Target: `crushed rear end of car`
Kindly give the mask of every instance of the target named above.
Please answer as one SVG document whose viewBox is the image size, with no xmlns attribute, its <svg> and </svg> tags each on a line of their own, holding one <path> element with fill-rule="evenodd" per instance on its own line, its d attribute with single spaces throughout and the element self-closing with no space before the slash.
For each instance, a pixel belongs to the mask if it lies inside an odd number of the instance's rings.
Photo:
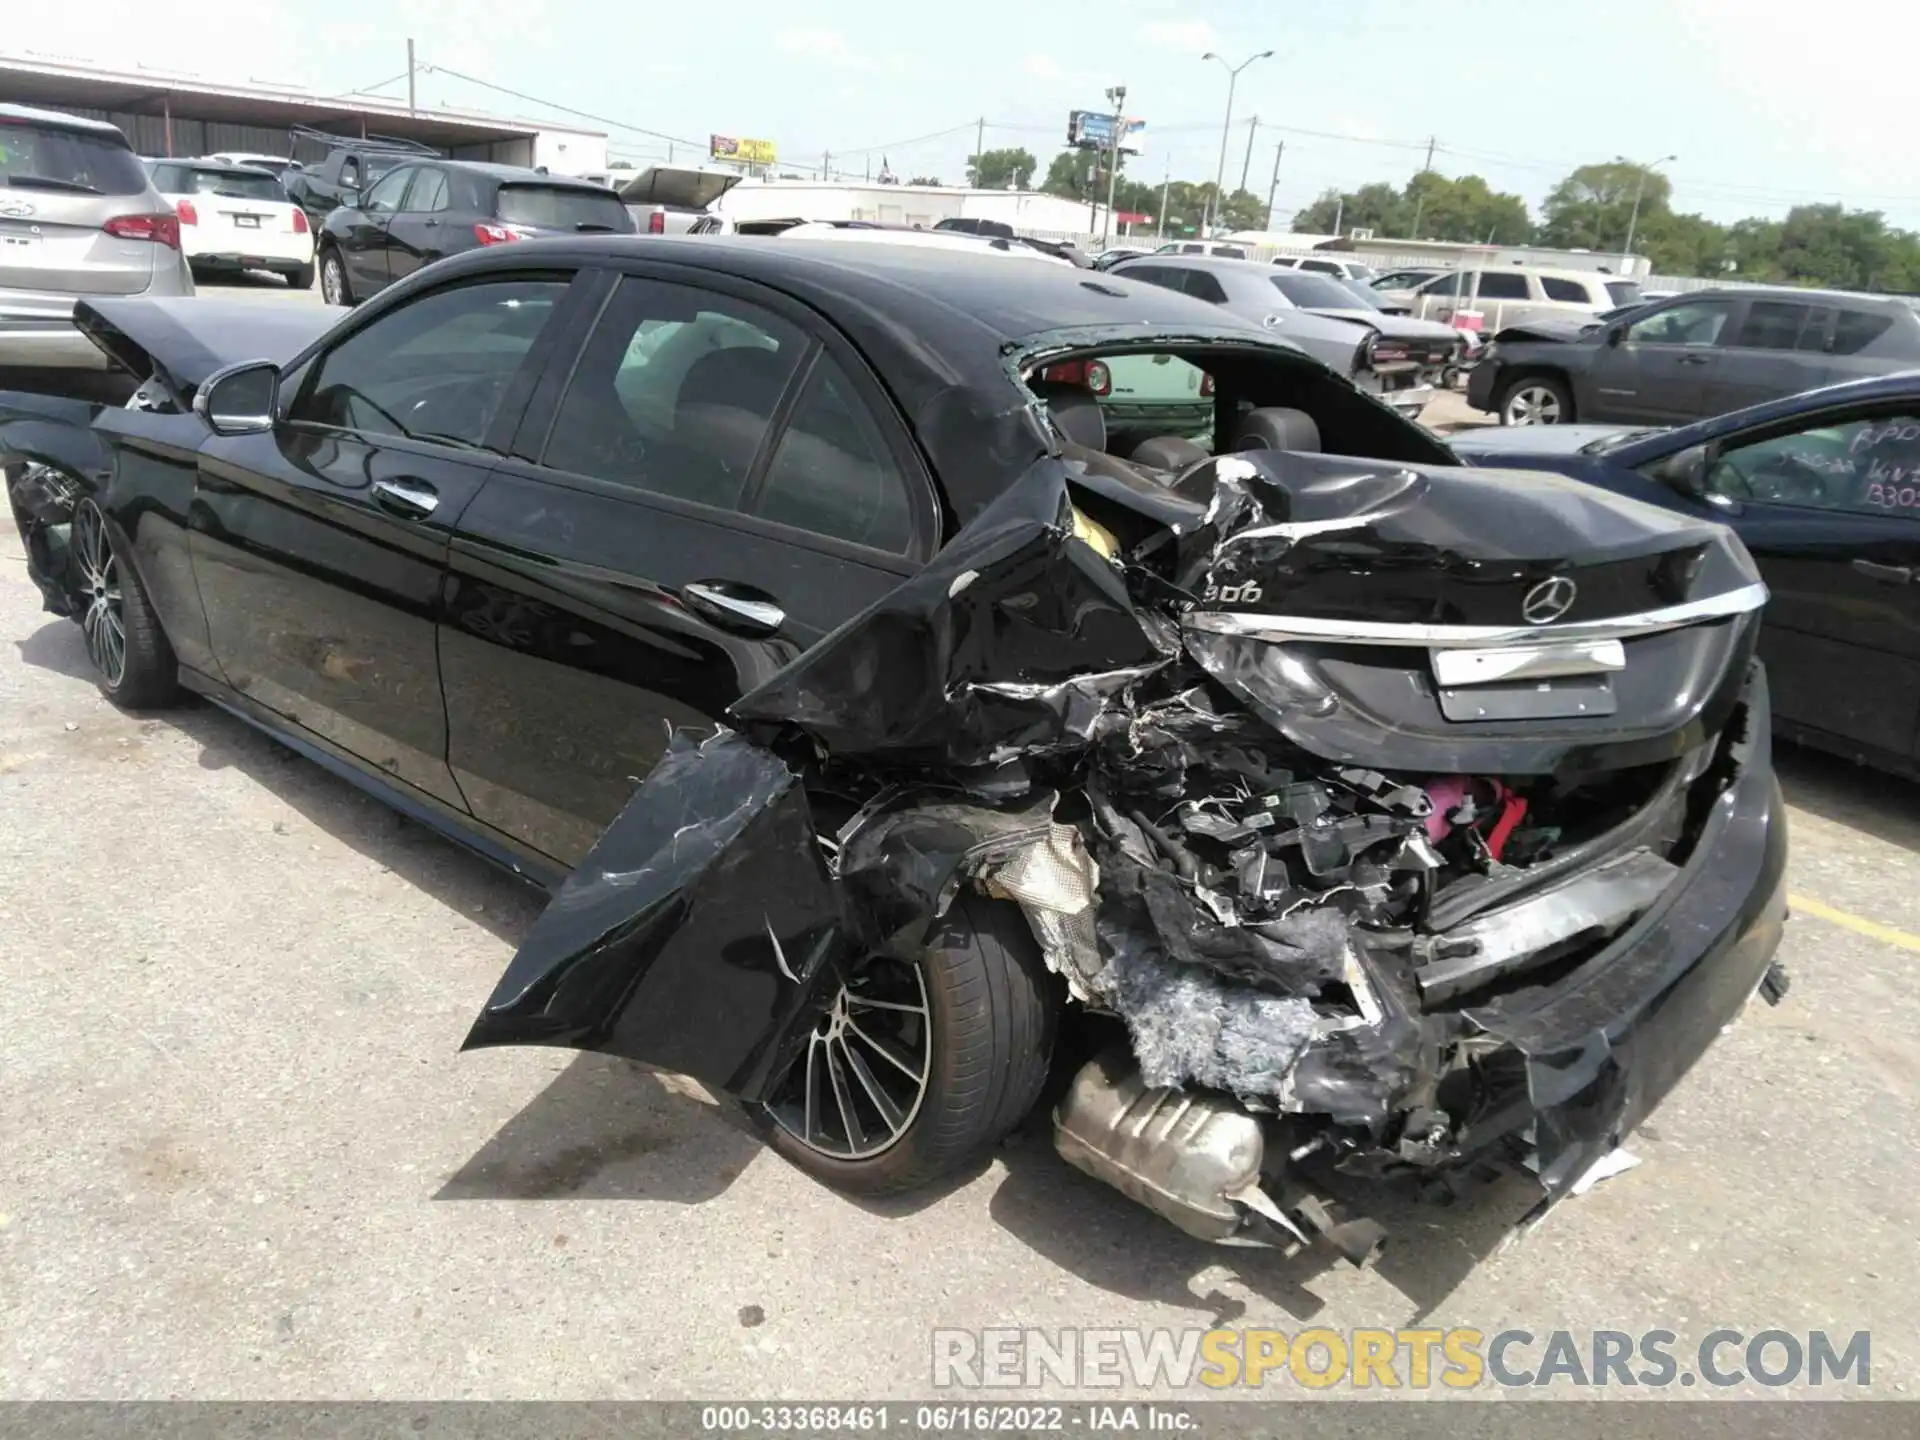
<svg viewBox="0 0 1920 1440">
<path fill-rule="evenodd" d="M 1617 1148 L 1758 989 L 1777 999 L 1786 827 L 1770 761 L 1765 677 L 1752 657 L 1764 587 L 1732 533 L 1547 476 L 1271 451 L 1214 456 L 1165 487 L 1127 482 L 1055 450 L 963 526 L 929 566 L 732 706 L 732 728 L 678 741 L 530 933 L 466 1042 L 563 1044 L 646 1058 L 765 1105 L 806 1048 L 852 955 L 911 952 L 964 891 L 1018 904 L 1065 995 L 1116 1038 L 1072 1077 L 1052 1119 L 1065 1158 L 1208 1241 L 1293 1247 L 1323 1238 L 1360 1263 L 1378 1247 L 1380 1227 L 1337 1202 L 1327 1176 L 1436 1176 L 1497 1155 L 1533 1170 L 1550 1205 L 1606 1172 Z"/>
</svg>

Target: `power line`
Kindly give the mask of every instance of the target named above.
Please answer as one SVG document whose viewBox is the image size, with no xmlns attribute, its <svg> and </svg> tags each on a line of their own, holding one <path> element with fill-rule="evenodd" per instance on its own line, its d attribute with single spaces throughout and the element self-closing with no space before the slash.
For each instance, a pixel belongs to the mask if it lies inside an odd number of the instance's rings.
<svg viewBox="0 0 1920 1440">
<path fill-rule="evenodd" d="M 520 100 L 622 130 L 677 144 L 702 148 L 703 143 L 564 105 L 468 75 L 445 66 L 423 63 L 418 68 L 427 72 L 447 75 Z"/>
</svg>

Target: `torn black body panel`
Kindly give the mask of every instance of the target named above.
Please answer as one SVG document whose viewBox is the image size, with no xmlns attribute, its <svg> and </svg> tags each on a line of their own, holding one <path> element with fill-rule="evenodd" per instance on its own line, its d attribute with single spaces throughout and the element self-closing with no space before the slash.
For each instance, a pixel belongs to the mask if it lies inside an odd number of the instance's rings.
<svg viewBox="0 0 1920 1440">
<path fill-rule="evenodd" d="M 79 613 L 68 580 L 67 529 L 84 484 L 98 485 L 107 468 L 107 451 L 89 427 L 102 407 L 90 402 L 17 392 L 0 392 L 0 476 L 4 478 L 13 517 L 27 555 L 29 577 L 41 593 L 43 608 L 62 617 Z"/>
<path fill-rule="evenodd" d="M 763 1098 L 838 985 L 836 961 L 847 940 L 843 906 L 823 856 L 800 780 L 776 755 L 723 731 L 696 746 L 681 736 L 536 922 L 467 1038 L 464 1050 L 512 1043 L 569 1046 L 646 1060 L 757 1101 Z"/>
</svg>

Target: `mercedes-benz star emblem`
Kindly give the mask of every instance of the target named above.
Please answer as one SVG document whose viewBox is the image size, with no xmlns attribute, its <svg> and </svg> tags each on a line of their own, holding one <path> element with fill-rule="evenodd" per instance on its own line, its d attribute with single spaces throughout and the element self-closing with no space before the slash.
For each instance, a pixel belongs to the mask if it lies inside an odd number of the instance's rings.
<svg viewBox="0 0 1920 1440">
<path fill-rule="evenodd" d="M 1547 625 L 1562 618 L 1571 608 L 1577 595 L 1577 585 L 1565 576 L 1552 576 L 1529 589 L 1523 598 L 1522 609 L 1523 618 L 1531 625 Z"/>
<path fill-rule="evenodd" d="M 30 216 L 34 213 L 34 206 L 28 202 L 10 199 L 0 199 L 0 216 L 11 218 L 24 218 Z"/>
</svg>

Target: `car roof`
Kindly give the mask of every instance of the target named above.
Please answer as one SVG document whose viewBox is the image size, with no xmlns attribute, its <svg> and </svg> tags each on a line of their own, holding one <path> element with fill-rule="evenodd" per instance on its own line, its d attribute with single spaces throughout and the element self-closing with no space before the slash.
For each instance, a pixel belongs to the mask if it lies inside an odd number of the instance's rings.
<svg viewBox="0 0 1920 1440">
<path fill-rule="evenodd" d="M 1671 294 L 1666 299 L 1678 301 L 1708 298 L 1729 300 L 1742 299 L 1818 301 L 1872 307 L 1896 307 L 1913 309 L 1912 303 L 1899 297 L 1837 290 L 1790 287 L 1728 286 Z"/>
<path fill-rule="evenodd" d="M 42 125 L 117 139 L 126 144 L 126 136 L 119 128 L 109 123 L 64 112 L 41 109 L 0 101 L 0 118 Z"/>
<path fill-rule="evenodd" d="M 227 174 L 233 174 L 254 178 L 264 175 L 269 179 L 274 179 L 271 173 L 257 167 L 237 162 L 206 157 L 186 158 L 143 158 L 143 163 L 149 166 L 168 165 Z"/>
</svg>

